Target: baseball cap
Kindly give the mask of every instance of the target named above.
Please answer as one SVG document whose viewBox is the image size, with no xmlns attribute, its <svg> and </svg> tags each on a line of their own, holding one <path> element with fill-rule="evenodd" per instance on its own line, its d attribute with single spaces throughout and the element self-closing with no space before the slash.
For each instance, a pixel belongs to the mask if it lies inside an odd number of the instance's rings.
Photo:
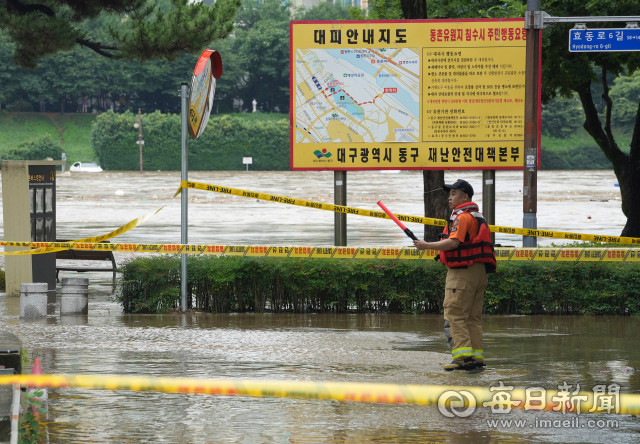
<svg viewBox="0 0 640 444">
<path fill-rule="evenodd" d="M 448 192 L 451 189 L 458 189 L 469 195 L 470 198 L 473 197 L 474 192 L 473 188 L 468 182 L 464 180 L 458 179 L 457 181 L 452 184 L 444 184 L 443 189 Z"/>
</svg>

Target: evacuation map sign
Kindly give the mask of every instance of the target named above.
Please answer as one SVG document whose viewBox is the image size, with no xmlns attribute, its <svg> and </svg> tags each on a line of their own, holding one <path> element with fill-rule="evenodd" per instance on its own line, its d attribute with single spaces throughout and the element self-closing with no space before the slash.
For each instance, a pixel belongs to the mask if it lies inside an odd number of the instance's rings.
<svg viewBox="0 0 640 444">
<path fill-rule="evenodd" d="M 523 169 L 525 54 L 526 36 L 523 19 L 480 20 L 291 22 L 291 169 L 296 170 L 462 169 Z"/>
</svg>

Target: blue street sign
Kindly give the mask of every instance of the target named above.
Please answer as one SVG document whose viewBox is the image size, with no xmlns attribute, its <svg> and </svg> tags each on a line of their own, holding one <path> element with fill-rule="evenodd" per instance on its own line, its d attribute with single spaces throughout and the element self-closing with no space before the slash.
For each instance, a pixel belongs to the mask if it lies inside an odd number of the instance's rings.
<svg viewBox="0 0 640 444">
<path fill-rule="evenodd" d="M 569 52 L 590 52 L 635 51 L 640 51 L 640 28 L 622 28 L 620 29 L 572 29 L 569 33 Z"/>
</svg>

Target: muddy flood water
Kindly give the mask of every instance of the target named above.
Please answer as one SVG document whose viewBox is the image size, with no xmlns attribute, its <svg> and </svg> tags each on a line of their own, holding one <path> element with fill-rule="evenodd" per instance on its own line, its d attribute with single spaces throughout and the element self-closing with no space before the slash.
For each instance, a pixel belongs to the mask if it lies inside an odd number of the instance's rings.
<svg viewBox="0 0 640 444">
<path fill-rule="evenodd" d="M 44 373 L 175 377 L 326 381 L 481 386 L 543 387 L 553 391 L 564 383 L 590 392 L 596 384 L 619 384 L 623 393 L 640 393 L 639 317 L 485 316 L 484 321 L 487 370 L 480 373 L 444 372 L 440 366 L 450 361 L 450 350 L 444 338 L 441 315 L 203 314 L 125 315 L 112 297 L 109 273 L 90 273 L 89 316 L 60 317 L 57 303 L 46 318 L 35 321 L 20 321 L 18 298 L 0 297 L 0 327 L 19 336 L 30 359 L 40 358 Z M 124 442 L 193 443 L 207 442 L 275 443 L 367 443 L 390 442 L 422 443 L 585 442 L 636 443 L 640 434 L 640 420 L 633 416 L 526 412 L 496 413 L 483 407 L 467 418 L 446 418 L 433 406 L 358 404 L 329 401 L 172 394 L 119 390 L 50 389 L 45 429 L 46 443 Z M 179 199 L 170 200 L 178 185 L 178 172 L 131 173 L 109 172 L 58 177 L 58 238 L 73 239 L 101 234 L 168 203 L 156 217 L 115 240 L 130 242 L 179 243 Z M 329 246 L 333 244 L 333 213 L 190 190 L 189 239 L 192 243 Z M 624 224 L 615 177 L 611 171 L 539 172 L 538 227 L 567 231 L 619 235 Z M 332 172 L 191 172 L 191 180 L 333 203 Z M 379 198 L 398 213 L 423 215 L 421 173 L 384 174 L 365 172 L 348 174 L 348 205 L 374 209 Z M 409 245 L 408 239 L 390 221 L 348 216 L 349 246 Z M 497 172 L 497 225 L 522 225 L 522 175 L 516 172 Z M 476 202 L 481 203 L 481 173 L 447 172 L 446 179 L 467 178 L 477 190 Z M 536 420 L 573 419 L 577 427 L 538 427 Z M 498 243 L 521 246 L 521 238 L 497 235 Z M 118 263 L 132 257 L 117 252 Z M 419 224 L 409 227 L 419 234 Z M 61 272 L 61 277 L 80 275 Z"/>
</svg>

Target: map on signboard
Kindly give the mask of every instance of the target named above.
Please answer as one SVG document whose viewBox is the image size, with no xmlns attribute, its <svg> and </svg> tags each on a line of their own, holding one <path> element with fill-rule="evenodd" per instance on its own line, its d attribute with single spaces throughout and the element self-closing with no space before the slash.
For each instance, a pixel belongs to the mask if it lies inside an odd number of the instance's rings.
<svg viewBox="0 0 640 444">
<path fill-rule="evenodd" d="M 355 49 L 300 49 L 296 51 L 295 92 L 297 96 L 296 105 L 296 141 L 300 143 L 355 142 L 414 142 L 419 140 L 420 105 L 420 52 L 418 48 L 377 48 Z"/>
</svg>

